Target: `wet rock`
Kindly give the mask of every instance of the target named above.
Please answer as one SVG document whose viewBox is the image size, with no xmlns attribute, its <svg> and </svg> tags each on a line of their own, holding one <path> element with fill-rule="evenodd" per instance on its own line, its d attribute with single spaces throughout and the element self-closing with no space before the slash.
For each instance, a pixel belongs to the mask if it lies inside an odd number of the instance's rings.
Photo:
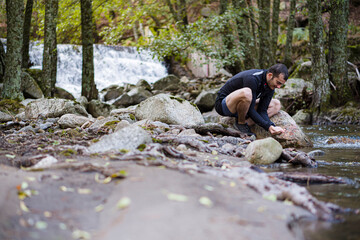
<svg viewBox="0 0 360 240">
<path fill-rule="evenodd" d="M 270 119 L 275 125 L 284 128 L 286 132 L 279 135 L 273 135 L 272 137 L 276 139 L 284 147 L 309 147 L 313 146 L 311 141 L 291 117 L 291 116 L 284 111 L 280 111 Z M 257 125 L 253 125 L 251 129 L 256 135 L 258 139 L 269 137 L 272 135 L 267 131 Z"/>
<path fill-rule="evenodd" d="M 73 100 L 75 100 L 75 97 L 69 92 L 62 88 L 58 87 L 56 87 L 55 90 L 54 97 L 59 98 Z"/>
<path fill-rule="evenodd" d="M 101 138 L 100 141 L 94 144 L 89 147 L 89 153 L 100 153 L 112 150 L 120 151 L 121 149 L 134 150 L 140 145 L 143 144 L 151 143 L 152 139 L 150 135 L 143 129 L 137 126 L 130 126 L 122 129 L 114 133 L 107 135 Z"/>
<path fill-rule="evenodd" d="M 207 91 L 202 91 L 197 97 L 194 103 L 197 105 L 201 112 L 211 111 L 214 108 L 215 102 L 217 95 L 217 90 L 209 90 Z"/>
<path fill-rule="evenodd" d="M 1 111 L 0 112 L 0 122 L 5 122 L 10 121 L 14 118 L 12 116 L 8 114 Z"/>
<path fill-rule="evenodd" d="M 176 76 L 171 74 L 167 76 L 156 81 L 153 85 L 153 89 L 156 90 L 170 91 L 179 89 L 180 79 Z"/>
<path fill-rule="evenodd" d="M 154 121 L 160 121 L 168 124 L 185 125 L 195 125 L 200 124 L 205 122 L 199 110 L 189 102 L 183 99 L 174 97 L 170 95 L 163 94 L 159 94 L 146 100 L 142 102 L 137 106 L 135 111 L 135 115 L 137 119 L 148 119 Z"/>
<path fill-rule="evenodd" d="M 326 140 L 327 145 L 328 144 L 360 144 L 360 139 L 351 138 L 345 137 L 331 137 Z"/>
<path fill-rule="evenodd" d="M 35 80 L 26 72 L 22 72 L 21 75 L 21 89 L 23 92 L 25 97 L 28 97 L 37 99 L 42 98 L 44 97 L 43 93 L 41 89 Z"/>
<path fill-rule="evenodd" d="M 314 150 L 312 151 L 307 153 L 308 156 L 310 157 L 321 156 L 325 155 L 325 152 L 321 150 Z"/>
<path fill-rule="evenodd" d="M 248 161 L 254 164 L 270 164 L 274 162 L 281 156 L 283 148 L 282 147 L 280 143 L 273 138 L 269 137 L 264 139 L 254 141 L 249 144 L 245 151 L 245 156 Z"/>
<path fill-rule="evenodd" d="M 94 99 L 90 101 L 88 105 L 88 111 L 93 117 L 98 118 L 96 117 L 102 116 L 106 117 L 110 115 L 110 113 L 113 108 L 113 106 L 109 104 L 104 103 L 99 100 Z"/>
<path fill-rule="evenodd" d="M 89 121 L 90 121 L 90 119 L 86 117 L 77 115 L 75 114 L 65 114 L 60 118 L 58 122 L 61 128 L 74 128 L 82 126 L 85 123 Z"/>
<path fill-rule="evenodd" d="M 311 124 L 311 114 L 306 111 L 307 110 L 302 109 L 300 110 L 293 116 L 292 117 L 297 124 L 298 124 L 304 125 Z"/>
<path fill-rule="evenodd" d="M 60 117 L 65 114 L 70 113 L 77 114 L 85 116 L 89 115 L 88 114 L 83 106 L 78 103 L 75 102 L 70 100 L 60 99 L 39 99 L 30 103 L 26 106 L 25 111 L 26 117 L 30 119 L 34 118 L 38 118 L 39 116 L 50 117 Z"/>
</svg>

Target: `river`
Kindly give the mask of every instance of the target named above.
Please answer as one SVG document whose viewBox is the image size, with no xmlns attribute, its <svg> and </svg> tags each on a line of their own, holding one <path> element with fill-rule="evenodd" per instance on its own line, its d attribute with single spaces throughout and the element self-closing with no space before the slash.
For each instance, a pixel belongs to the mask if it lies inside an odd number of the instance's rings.
<svg viewBox="0 0 360 240">
<path fill-rule="evenodd" d="M 305 186 L 309 191 L 320 200 L 334 203 L 344 208 L 353 209 L 360 209 L 360 126 L 343 125 L 335 126 L 317 126 L 302 126 L 303 130 L 310 136 L 314 144 L 314 148 L 310 149 L 301 149 L 306 152 L 318 149 L 324 151 L 325 155 L 316 157 L 319 164 L 318 168 L 311 169 L 305 168 L 289 169 L 285 171 L 295 171 L 317 173 L 324 174 L 330 176 L 341 177 L 347 180 L 348 184 L 316 184 Z M 304 231 L 305 238 L 308 240 L 356 240 L 360 239 L 360 214 L 354 214 L 352 210 L 347 213 L 338 216 L 344 219 L 333 223 L 308 220 L 303 221 L 301 225 Z M 331 137 L 343 137 L 358 140 L 357 143 L 351 143 L 327 144 L 325 141 Z"/>
</svg>

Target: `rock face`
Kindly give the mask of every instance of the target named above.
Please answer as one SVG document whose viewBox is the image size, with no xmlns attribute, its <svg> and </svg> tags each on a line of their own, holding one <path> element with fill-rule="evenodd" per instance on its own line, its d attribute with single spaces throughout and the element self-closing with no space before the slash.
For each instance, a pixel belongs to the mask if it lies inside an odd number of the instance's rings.
<svg viewBox="0 0 360 240">
<path fill-rule="evenodd" d="M 60 118 L 58 122 L 61 128 L 75 128 L 79 126 L 82 126 L 85 122 L 90 121 L 90 119 L 86 117 L 77 115 L 75 114 L 65 114 Z"/>
<path fill-rule="evenodd" d="M 160 79 L 153 84 L 153 89 L 156 90 L 166 90 L 170 91 L 172 90 L 176 90 L 179 88 L 180 80 L 177 76 L 173 75 L 169 75 L 165 77 Z"/>
<path fill-rule="evenodd" d="M 297 66 L 297 67 L 291 75 L 290 78 L 301 78 L 310 81 L 311 79 L 311 61 L 306 61 L 308 62 L 304 62 Z"/>
<path fill-rule="evenodd" d="M 276 125 L 285 129 L 285 133 L 279 134 L 281 135 L 272 136 L 274 138 L 284 147 L 309 147 L 313 146 L 311 141 L 304 133 L 296 123 L 291 117 L 291 116 L 284 111 L 280 110 L 278 114 L 274 115 L 270 120 Z M 270 133 L 257 125 L 252 127 L 252 131 L 256 134 L 257 138 L 263 138 L 270 137 L 271 135 Z"/>
<path fill-rule="evenodd" d="M 203 112 L 211 111 L 214 107 L 217 94 L 217 90 L 210 90 L 208 91 L 203 91 L 199 94 L 194 103 L 198 106 L 199 109 Z"/>
<path fill-rule="evenodd" d="M 89 147 L 89 153 L 100 153 L 112 150 L 122 150 L 120 149 L 135 150 L 139 145 L 144 144 L 151 143 L 152 141 L 151 137 L 145 130 L 140 127 L 136 126 L 130 126 L 121 129 L 114 133 L 109 135 L 105 135 L 100 141 L 94 144 Z"/>
<path fill-rule="evenodd" d="M 270 164 L 276 161 L 281 155 L 283 149 L 280 143 L 273 138 L 269 137 L 264 139 L 254 141 L 249 144 L 245 151 L 245 156 L 248 161 L 254 164 Z"/>
<path fill-rule="evenodd" d="M 135 117 L 138 119 L 148 119 L 154 121 L 160 121 L 169 124 L 174 124 L 187 126 L 190 125 L 195 125 L 204 123 L 204 120 L 199 110 L 189 102 L 183 99 L 164 94 L 159 94 L 144 101 L 140 103 L 137 107 L 135 111 Z"/>
<path fill-rule="evenodd" d="M 59 98 L 67 99 L 71 100 L 75 100 L 75 97 L 69 92 L 62 88 L 58 87 L 56 87 L 55 90 L 54 97 Z"/>
<path fill-rule="evenodd" d="M 26 72 L 22 72 L 21 75 L 21 89 L 26 97 L 34 98 L 37 99 L 42 98 L 44 97 L 43 93 L 41 89 L 35 80 Z"/>
<path fill-rule="evenodd" d="M 1 111 L 0 112 L 0 122 L 3 122 L 10 121 L 14 118 L 12 116 L 8 114 Z"/>
<path fill-rule="evenodd" d="M 38 118 L 41 114 L 41 116 L 50 117 L 59 117 L 65 114 L 70 113 L 77 114 L 85 116 L 88 116 L 88 114 L 83 106 L 78 103 L 75 103 L 74 101 L 62 99 L 39 99 L 37 100 L 32 102 L 27 105 L 25 109 L 25 113 L 26 117 L 30 119 L 33 118 Z"/>
</svg>

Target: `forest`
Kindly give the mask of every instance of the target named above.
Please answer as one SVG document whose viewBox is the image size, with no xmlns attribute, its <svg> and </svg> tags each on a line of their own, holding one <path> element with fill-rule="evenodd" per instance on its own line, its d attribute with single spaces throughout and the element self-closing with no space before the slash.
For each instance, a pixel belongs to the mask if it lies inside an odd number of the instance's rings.
<svg viewBox="0 0 360 240">
<path fill-rule="evenodd" d="M 44 43 L 42 87 L 45 96 L 49 97 L 53 96 L 56 79 L 56 45 L 67 43 L 83 45 L 82 95 L 90 100 L 98 98 L 98 90 L 94 84 L 93 45 L 98 43 L 110 45 L 135 46 L 141 49 L 150 49 L 155 56 L 168 64 L 169 73 L 172 73 L 171 66 L 175 64 L 185 65 L 193 52 L 203 56 L 203 62 L 213 62 L 219 69 L 223 68 L 232 74 L 248 69 L 257 68 L 266 68 L 278 62 L 285 64 L 293 72 L 299 63 L 310 60 L 312 64 L 311 77 L 314 87 L 309 108 L 315 115 L 332 107 L 342 106 L 349 101 L 359 101 L 359 76 L 348 78 L 348 72 L 355 72 L 359 64 L 357 55 L 359 47 L 359 27 L 355 12 L 360 1 L 282 1 L 278 0 L 270 1 L 240 1 L 200 1 L 172 0 L 152 1 L 73 0 L 49 1 L 34 0 L 22 1 L 0 1 L 0 37 L 7 38 L 9 52 L 6 57 L 2 45 L 0 49 L 1 53 L 0 78 L 3 85 L 2 97 L 6 99 L 23 99 L 20 89 L 21 68 L 30 68 L 28 49 L 29 41 L 40 41 Z"/>
</svg>

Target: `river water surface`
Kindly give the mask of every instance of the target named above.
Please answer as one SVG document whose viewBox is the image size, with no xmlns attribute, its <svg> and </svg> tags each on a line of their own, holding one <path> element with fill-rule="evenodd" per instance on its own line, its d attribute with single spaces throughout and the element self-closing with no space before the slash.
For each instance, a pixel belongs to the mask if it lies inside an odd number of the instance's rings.
<svg viewBox="0 0 360 240">
<path fill-rule="evenodd" d="M 318 173 L 330 176 L 343 177 L 349 184 L 317 184 L 306 186 L 311 193 L 320 200 L 334 203 L 344 208 L 355 209 L 360 209 L 360 126 L 350 126 L 345 125 L 337 126 L 317 126 L 306 126 L 302 127 L 308 136 L 312 138 L 315 147 L 311 149 L 301 149 L 306 152 L 318 149 L 326 153 L 322 156 L 315 157 L 319 164 L 319 167 L 314 169 L 304 168 L 290 169 L 286 171 Z M 352 240 L 360 240 L 360 214 L 355 214 L 352 210 L 347 213 L 339 216 L 345 220 L 332 223 L 318 222 L 307 221 L 303 225 L 305 238 L 309 240 L 341 240 L 345 239 Z M 344 137 L 354 139 L 354 143 L 348 143 L 326 144 L 327 140 L 331 137 Z"/>
</svg>

